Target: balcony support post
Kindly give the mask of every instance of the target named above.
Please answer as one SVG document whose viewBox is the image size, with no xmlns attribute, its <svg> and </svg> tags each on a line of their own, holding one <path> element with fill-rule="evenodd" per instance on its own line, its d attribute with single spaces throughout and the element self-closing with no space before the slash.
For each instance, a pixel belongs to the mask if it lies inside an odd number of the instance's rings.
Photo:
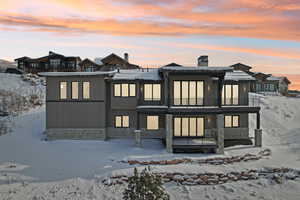
<svg viewBox="0 0 300 200">
<path fill-rule="evenodd" d="M 219 77 L 218 82 L 218 88 L 217 101 L 218 107 L 222 107 L 222 90 L 224 82 L 224 77 Z"/>
</svg>

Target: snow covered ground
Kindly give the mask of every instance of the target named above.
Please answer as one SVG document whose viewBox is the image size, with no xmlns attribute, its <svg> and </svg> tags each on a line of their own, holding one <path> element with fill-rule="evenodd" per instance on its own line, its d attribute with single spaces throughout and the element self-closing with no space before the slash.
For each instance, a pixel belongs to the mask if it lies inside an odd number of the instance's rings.
<svg viewBox="0 0 300 200">
<path fill-rule="evenodd" d="M 133 140 L 85 141 L 44 141 L 45 107 L 42 106 L 14 118 L 15 126 L 12 133 L 0 136 L 0 200 L 17 199 L 121 199 L 124 184 L 109 187 L 102 184 L 103 178 L 113 175 L 130 174 L 135 167 L 119 161 L 126 160 L 161 160 L 179 158 L 189 158 L 198 159 L 222 156 L 211 154 L 168 154 L 160 140 L 143 140 L 143 148 L 135 148 Z M 243 162 L 226 165 L 196 165 L 191 163 L 187 164 L 152 166 L 152 170 L 156 172 L 170 172 L 195 173 L 216 172 L 220 173 L 235 172 L 250 169 L 259 169 L 265 167 L 288 167 L 300 170 L 300 99 L 275 96 L 262 96 L 262 112 L 263 148 L 270 148 L 273 156 L 256 161 Z M 168 183 L 164 185 L 173 199 L 299 199 L 300 193 L 300 180 L 288 180 L 281 184 L 275 184 L 265 178 L 256 180 L 235 182 L 218 185 L 198 186 L 184 186 Z M 255 154 L 263 149 L 247 146 L 227 147 L 224 157 L 249 153 Z M 251 118 L 250 123 L 251 127 L 255 127 L 255 120 Z M 136 166 L 142 168 L 144 166 Z"/>
</svg>

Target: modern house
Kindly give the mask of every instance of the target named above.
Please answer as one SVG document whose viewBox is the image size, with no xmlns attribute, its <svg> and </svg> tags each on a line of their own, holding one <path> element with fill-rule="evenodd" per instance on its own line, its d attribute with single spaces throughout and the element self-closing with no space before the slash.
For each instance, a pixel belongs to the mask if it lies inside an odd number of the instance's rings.
<svg viewBox="0 0 300 200">
<path fill-rule="evenodd" d="M 166 66 L 155 69 L 134 69 L 92 72 L 51 72 L 39 74 L 46 77 L 47 84 L 46 107 L 46 135 L 49 140 L 62 139 L 92 139 L 131 138 L 140 146 L 143 139 L 152 138 L 160 139 L 166 143 L 167 152 L 193 151 L 214 152 L 223 153 L 225 146 L 240 144 L 252 144 L 249 134 L 249 114 L 256 114 L 255 145 L 261 146 L 260 111 L 259 105 L 252 104 L 248 96 L 251 83 L 256 80 L 245 72 L 234 70 L 230 67 L 210 67 L 202 63 L 209 63 L 206 56 L 196 67 L 174 66 Z"/>
<path fill-rule="evenodd" d="M 240 63 L 235 64 L 230 66 L 231 67 L 235 70 L 239 70 L 247 73 L 253 77 L 255 78 L 255 82 L 252 83 L 251 88 L 251 92 L 262 93 L 271 93 L 276 94 L 287 95 L 288 93 L 288 87 L 291 82 L 289 81 L 287 77 L 280 77 L 274 76 L 271 74 L 267 74 L 259 72 L 253 72 L 251 71 L 252 67 L 249 66 L 241 63 Z"/>
<path fill-rule="evenodd" d="M 124 54 L 124 58 L 121 58 L 121 57 L 117 55 L 112 53 L 112 54 L 100 59 L 98 57 L 97 62 L 94 62 L 88 59 L 83 60 L 80 65 L 81 67 L 81 71 L 89 72 L 96 71 L 112 71 L 118 69 L 137 69 L 141 68 L 137 65 L 129 63 L 129 54 L 127 53 Z"/>
<path fill-rule="evenodd" d="M 79 71 L 79 64 L 81 61 L 80 57 L 69 57 L 49 51 L 49 55 L 43 57 L 37 58 L 21 57 L 14 60 L 17 62 L 18 69 L 22 70 L 26 73 L 30 73 L 49 72 L 70 72 Z"/>
</svg>

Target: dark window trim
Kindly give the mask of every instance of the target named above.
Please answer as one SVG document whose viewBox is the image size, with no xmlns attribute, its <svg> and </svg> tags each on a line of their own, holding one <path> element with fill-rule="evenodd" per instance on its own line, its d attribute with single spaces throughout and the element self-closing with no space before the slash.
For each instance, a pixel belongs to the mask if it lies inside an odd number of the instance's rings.
<svg viewBox="0 0 300 200">
<path fill-rule="evenodd" d="M 146 130 L 149 131 L 158 131 L 160 128 L 160 116 L 158 115 L 147 115 L 146 118 Z M 148 118 L 149 116 L 152 117 L 150 116 L 154 117 L 154 116 L 158 118 L 158 128 L 156 129 L 148 129 Z"/>
<path fill-rule="evenodd" d="M 237 83 L 235 84 L 226 83 L 223 85 L 223 89 L 222 93 L 224 93 L 224 99 L 222 101 L 222 105 L 225 106 L 233 106 L 240 105 L 240 84 Z M 230 85 L 231 87 L 231 93 L 230 102 L 228 105 L 226 102 L 226 85 Z M 233 94 L 233 86 L 236 85 L 238 86 L 238 95 L 237 104 L 233 104 L 233 99 L 234 101 Z M 224 104 L 223 102 L 224 100 Z"/>
<path fill-rule="evenodd" d="M 172 90 L 173 95 L 172 96 L 173 106 L 196 106 L 194 107 L 201 106 L 205 106 L 206 86 L 205 81 L 203 80 L 173 80 L 173 92 Z M 182 82 L 184 82 L 184 81 L 188 82 L 188 104 L 182 104 Z M 196 103 L 194 105 L 190 104 L 190 82 L 196 82 L 196 92 L 195 90 L 196 96 Z M 176 82 L 180 82 L 180 103 L 175 105 L 174 99 L 175 101 L 174 94 L 174 83 Z M 203 95 L 202 104 L 197 104 L 198 102 L 197 96 L 198 94 L 197 88 L 198 86 L 198 82 L 202 82 L 203 84 Z"/>
<path fill-rule="evenodd" d="M 136 83 L 113 83 L 113 97 L 118 98 L 135 98 L 137 94 L 137 88 Z M 128 96 L 122 96 L 122 84 L 127 84 L 128 86 Z M 134 84 L 135 86 L 135 96 L 130 96 L 130 84 Z M 115 91 L 115 85 L 120 85 L 120 96 L 116 96 Z"/>
<path fill-rule="evenodd" d="M 155 102 L 160 102 L 162 99 L 162 84 L 160 83 L 144 83 L 143 86 L 143 101 L 148 102 L 154 101 Z M 154 99 L 153 97 L 154 89 L 153 85 L 160 85 L 160 99 Z M 151 85 L 151 99 L 146 99 L 145 96 L 145 85 Z"/>
<path fill-rule="evenodd" d="M 205 116 L 173 116 L 173 138 L 205 138 L 206 133 L 205 135 L 206 120 Z M 190 130 L 189 132 L 190 128 L 190 118 L 196 118 L 196 135 L 198 135 L 197 131 L 198 125 L 197 121 L 199 117 L 203 119 L 203 136 L 190 136 Z M 189 135 L 187 136 L 182 136 L 182 118 L 188 118 L 188 133 Z M 175 136 L 175 122 L 174 124 L 175 118 L 180 118 L 180 136 Z"/>
<path fill-rule="evenodd" d="M 62 100 L 68 100 L 68 82 L 66 81 L 60 81 L 59 84 L 59 99 Z M 62 83 L 66 83 L 66 98 L 61 98 L 61 85 Z"/>
<path fill-rule="evenodd" d="M 115 115 L 114 118 L 114 128 L 130 128 L 130 116 L 129 115 Z M 116 126 L 116 119 L 117 117 L 121 117 L 121 126 L 119 127 Z M 123 118 L 126 116 L 128 117 L 128 126 L 123 126 Z"/>
<path fill-rule="evenodd" d="M 74 100 L 79 100 L 80 98 L 79 99 L 79 94 L 80 82 L 78 81 L 71 81 L 71 99 Z M 78 85 L 77 89 L 78 97 L 77 98 L 73 98 L 73 83 L 77 83 L 78 84 L 77 87 Z"/>
<path fill-rule="evenodd" d="M 240 115 L 225 115 L 224 118 L 224 128 L 240 128 Z M 226 127 L 226 116 L 229 117 L 227 116 L 231 117 L 231 126 L 230 127 Z M 233 117 L 238 117 L 238 126 L 233 126 Z"/>
</svg>

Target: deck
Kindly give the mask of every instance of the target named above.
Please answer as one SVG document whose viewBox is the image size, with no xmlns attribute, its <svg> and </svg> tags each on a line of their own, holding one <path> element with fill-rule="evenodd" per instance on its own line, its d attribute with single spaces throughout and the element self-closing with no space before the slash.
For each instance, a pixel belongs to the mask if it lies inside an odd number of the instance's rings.
<svg viewBox="0 0 300 200">
<path fill-rule="evenodd" d="M 217 141 L 213 138 L 173 138 L 173 151 L 176 152 L 215 152 L 217 148 Z"/>
</svg>

